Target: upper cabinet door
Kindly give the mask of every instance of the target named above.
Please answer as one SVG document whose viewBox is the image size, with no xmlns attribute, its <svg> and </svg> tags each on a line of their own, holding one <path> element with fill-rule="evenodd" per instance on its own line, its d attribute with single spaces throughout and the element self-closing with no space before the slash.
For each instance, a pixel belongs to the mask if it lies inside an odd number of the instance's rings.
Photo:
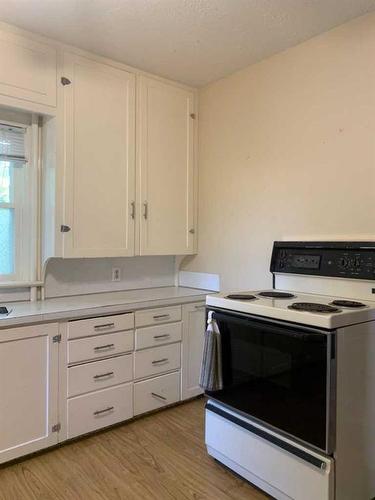
<svg viewBox="0 0 375 500">
<path fill-rule="evenodd" d="M 65 140 L 65 210 L 63 224 L 67 226 L 68 232 L 63 232 L 63 257 L 105 257 L 134 255 L 135 181 L 135 76 L 125 71 L 72 54 L 64 54 L 64 77 L 71 81 L 63 87 L 64 98 Z"/>
<path fill-rule="evenodd" d="M 6 32 L 0 31 L 0 95 L 49 106 L 56 106 L 56 48 L 21 36 Z"/>
<path fill-rule="evenodd" d="M 194 157 L 195 105 L 193 92 L 149 78 L 141 77 L 139 82 L 138 123 L 138 171 L 139 187 L 140 255 L 173 255 L 193 253 L 195 240 L 194 213 Z"/>
</svg>

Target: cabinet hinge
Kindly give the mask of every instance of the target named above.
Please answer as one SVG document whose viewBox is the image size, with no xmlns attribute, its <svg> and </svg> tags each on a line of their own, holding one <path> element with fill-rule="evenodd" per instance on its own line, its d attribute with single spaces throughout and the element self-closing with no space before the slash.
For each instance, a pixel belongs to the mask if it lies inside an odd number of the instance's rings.
<svg viewBox="0 0 375 500">
<path fill-rule="evenodd" d="M 61 84 L 64 86 L 69 85 L 71 84 L 71 80 L 69 80 L 69 79 L 65 77 L 61 77 Z"/>
<path fill-rule="evenodd" d="M 190 116 L 191 118 L 195 120 L 196 118 L 196 114 L 195 113 L 191 113 Z"/>
<path fill-rule="evenodd" d="M 69 226 L 65 225 L 61 225 L 60 227 L 60 231 L 63 233 L 69 232 L 72 229 Z"/>
<path fill-rule="evenodd" d="M 53 336 L 53 343 L 60 343 L 61 341 L 61 334 L 60 334 Z"/>
<path fill-rule="evenodd" d="M 61 423 L 58 423 L 52 426 L 52 432 L 59 432 L 61 429 Z"/>
</svg>

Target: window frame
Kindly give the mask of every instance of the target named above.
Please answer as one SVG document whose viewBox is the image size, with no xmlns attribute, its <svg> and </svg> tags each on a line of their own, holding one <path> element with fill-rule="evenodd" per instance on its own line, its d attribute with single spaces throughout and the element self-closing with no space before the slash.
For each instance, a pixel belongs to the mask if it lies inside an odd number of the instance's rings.
<svg viewBox="0 0 375 500">
<path fill-rule="evenodd" d="M 13 205 L 14 211 L 14 272 L 10 274 L 0 274 L 0 286 L 8 283 L 17 282 L 32 282 L 36 280 L 38 269 L 37 256 L 38 242 L 39 203 L 38 172 L 39 154 L 38 150 L 39 140 L 39 134 L 38 117 L 35 115 L 30 116 L 30 124 L 23 123 L 1 118 L 1 110 L 0 113 L 0 123 L 25 129 L 25 156 L 28 161 L 23 167 L 13 167 L 14 183 L 14 198 L 12 203 L 0 203 L 5 206 Z"/>
</svg>

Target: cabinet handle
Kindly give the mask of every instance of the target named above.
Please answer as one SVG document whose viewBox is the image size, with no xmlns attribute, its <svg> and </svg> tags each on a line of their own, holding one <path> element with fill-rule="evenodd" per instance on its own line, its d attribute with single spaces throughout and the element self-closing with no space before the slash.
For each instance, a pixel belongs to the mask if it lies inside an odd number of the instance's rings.
<svg viewBox="0 0 375 500">
<path fill-rule="evenodd" d="M 162 314 L 160 315 L 154 315 L 153 318 L 155 320 L 165 319 L 170 318 L 170 314 Z"/>
<path fill-rule="evenodd" d="M 100 410 L 95 411 L 93 414 L 95 416 L 97 416 L 111 411 L 114 410 L 114 406 L 110 406 L 110 407 Z"/>
<path fill-rule="evenodd" d="M 143 204 L 144 208 L 144 212 L 143 215 L 145 220 L 149 219 L 148 218 L 148 202 L 144 202 Z"/>
<path fill-rule="evenodd" d="M 155 365 L 163 363 L 168 362 L 168 358 L 162 358 L 164 359 L 156 360 L 152 361 L 152 364 Z"/>
<path fill-rule="evenodd" d="M 158 340 L 161 339 L 169 338 L 170 336 L 170 334 L 164 334 L 160 335 L 155 335 L 153 338 Z"/>
<path fill-rule="evenodd" d="M 94 326 L 94 330 L 107 329 L 113 328 L 115 327 L 115 323 L 109 323 L 105 324 L 97 325 Z"/>
<path fill-rule="evenodd" d="M 167 401 L 167 398 L 164 397 L 156 393 L 152 392 L 151 391 L 151 395 L 154 397 L 159 398 L 165 401 Z"/>
<path fill-rule="evenodd" d="M 96 375 L 93 377 L 95 380 L 107 377 L 114 375 L 114 372 L 112 371 L 110 372 L 109 372 L 102 374 Z"/>
<path fill-rule="evenodd" d="M 197 310 L 205 309 L 206 305 L 205 307 L 205 304 L 201 305 L 196 305 L 195 308 Z"/>
<path fill-rule="evenodd" d="M 94 350 L 97 351 L 104 349 L 110 349 L 115 347 L 114 343 L 110 344 L 94 347 Z"/>
<path fill-rule="evenodd" d="M 195 234 L 195 229 L 193 228 L 192 227 L 189 231 L 190 234 Z"/>
<path fill-rule="evenodd" d="M 135 218 L 135 203 L 133 200 L 131 203 L 131 212 L 130 214 L 132 219 L 134 220 Z"/>
</svg>

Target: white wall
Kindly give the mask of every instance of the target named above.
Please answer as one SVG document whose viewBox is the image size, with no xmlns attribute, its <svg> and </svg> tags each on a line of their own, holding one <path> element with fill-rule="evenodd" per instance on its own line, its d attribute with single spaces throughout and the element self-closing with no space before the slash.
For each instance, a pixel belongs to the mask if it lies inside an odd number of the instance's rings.
<svg viewBox="0 0 375 500">
<path fill-rule="evenodd" d="M 175 258 L 170 256 L 158 256 L 156 257 L 137 257 L 105 259 L 96 258 L 90 259 L 50 259 L 47 265 L 45 277 L 45 297 L 54 297 L 90 293 L 94 293 L 110 291 L 136 289 L 164 286 L 175 286 Z M 112 267 L 119 267 L 121 271 L 121 282 L 111 282 Z"/>
<path fill-rule="evenodd" d="M 199 211 L 199 254 L 184 260 L 183 269 L 221 274 L 222 289 L 237 288 L 241 289 L 270 286 L 269 261 L 273 240 L 288 238 L 375 238 L 375 15 L 371 14 L 353 21 L 208 86 L 200 92 L 200 145 L 199 158 L 200 180 Z"/>
</svg>

